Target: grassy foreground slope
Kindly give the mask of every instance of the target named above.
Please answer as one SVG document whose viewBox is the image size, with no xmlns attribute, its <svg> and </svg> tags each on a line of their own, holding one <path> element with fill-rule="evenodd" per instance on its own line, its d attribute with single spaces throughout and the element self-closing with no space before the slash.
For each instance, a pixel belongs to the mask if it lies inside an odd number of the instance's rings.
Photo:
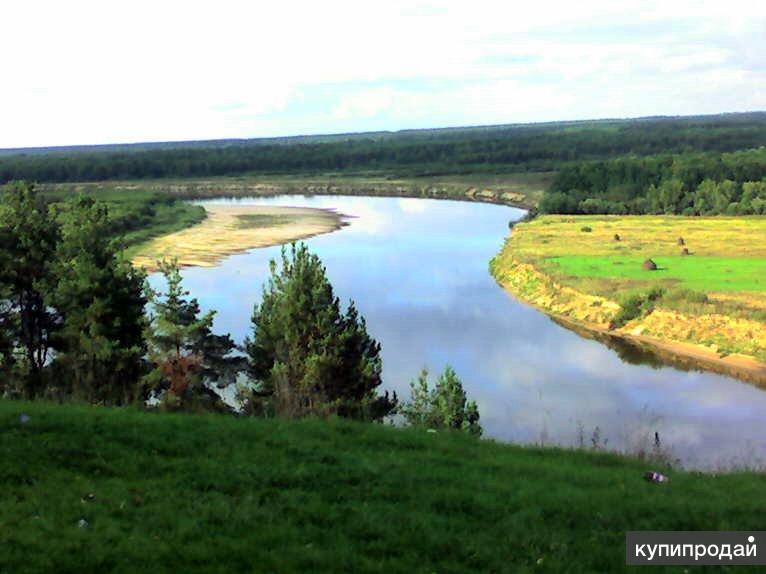
<svg viewBox="0 0 766 574">
<path fill-rule="evenodd" d="M 719 357 L 734 354 L 747 355 L 766 363 L 766 217 L 592 216 L 558 216 L 550 215 L 517 225 L 498 256 L 492 261 L 492 270 L 497 279 L 522 298 L 552 314 L 618 334 L 646 337 L 667 342 L 697 345 Z M 645 270 L 642 264 L 649 258 L 657 265 L 657 270 Z"/>
<path fill-rule="evenodd" d="M 286 421 L 151 413 L 95 407 L 0 401 L 0 572 L 431 572 L 618 571 L 624 569 L 624 534 L 626 530 L 759 529 L 766 509 L 766 476 L 747 472 L 719 476 L 674 472 L 670 484 L 656 486 L 641 479 L 647 464 L 609 454 L 519 447 L 475 440 L 467 436 L 333 420 Z M 26 425 L 20 422 L 22 412 L 31 416 Z"/>
</svg>

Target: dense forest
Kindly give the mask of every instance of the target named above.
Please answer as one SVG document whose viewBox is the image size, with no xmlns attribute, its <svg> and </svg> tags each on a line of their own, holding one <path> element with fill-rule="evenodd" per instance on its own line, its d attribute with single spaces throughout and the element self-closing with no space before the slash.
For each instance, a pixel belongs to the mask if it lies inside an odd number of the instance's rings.
<svg viewBox="0 0 766 574">
<path fill-rule="evenodd" d="M 705 215 L 722 214 L 735 215 L 766 214 L 766 148 L 761 148 L 730 153 L 694 153 L 640 157 L 633 156 L 601 161 L 586 162 L 564 167 L 558 172 L 551 186 L 540 203 L 540 211 L 550 213 L 585 214 L 663 214 Z"/>
<path fill-rule="evenodd" d="M 453 173 L 534 171 L 558 169 L 574 162 L 602 160 L 625 155 L 645 156 L 699 152 L 729 152 L 766 145 L 766 112 L 678 118 L 648 118 L 636 120 L 613 120 L 407 131 L 403 132 L 249 140 L 225 140 L 218 142 L 197 142 L 9 150 L 0 153 L 0 183 L 16 180 L 44 182 L 61 182 L 180 177 L 204 177 L 243 174 L 358 172 L 384 171 L 393 175 L 428 175 Z"/>
</svg>

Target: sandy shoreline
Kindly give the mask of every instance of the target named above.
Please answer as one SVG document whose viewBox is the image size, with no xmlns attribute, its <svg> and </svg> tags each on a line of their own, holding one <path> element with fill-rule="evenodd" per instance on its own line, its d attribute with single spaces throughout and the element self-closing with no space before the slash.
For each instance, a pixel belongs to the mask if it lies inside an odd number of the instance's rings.
<svg viewBox="0 0 766 574">
<path fill-rule="evenodd" d="M 766 365 L 751 356 L 739 354 L 721 356 L 710 348 L 696 344 L 665 340 L 613 330 L 606 329 L 598 325 L 586 323 L 562 316 L 558 316 L 538 308 L 557 322 L 582 336 L 604 342 L 603 338 L 616 339 L 641 349 L 650 351 L 663 361 L 675 366 L 687 369 L 706 370 L 734 377 L 766 388 Z"/>
<path fill-rule="evenodd" d="M 733 354 L 722 356 L 714 350 L 704 345 L 664 339 L 633 333 L 628 329 L 610 329 L 599 323 L 569 316 L 553 311 L 542 304 L 537 304 L 533 298 L 516 290 L 507 282 L 496 276 L 499 283 L 508 293 L 521 302 L 531 306 L 550 317 L 554 321 L 584 337 L 594 339 L 606 344 L 611 341 L 619 341 L 640 349 L 649 351 L 663 361 L 681 368 L 712 371 L 734 377 L 761 386 L 766 386 L 766 364 L 749 355 Z M 551 304 L 550 296 L 543 299 Z"/>
<path fill-rule="evenodd" d="M 204 207 L 208 215 L 201 223 L 180 231 L 154 239 L 142 245 L 132 259 L 134 265 L 155 272 L 158 260 L 176 258 L 181 267 L 197 266 L 202 267 L 212 267 L 228 256 L 255 248 L 283 244 L 336 230 L 346 225 L 344 216 L 333 211 L 324 209 L 252 205 L 209 204 Z"/>
</svg>

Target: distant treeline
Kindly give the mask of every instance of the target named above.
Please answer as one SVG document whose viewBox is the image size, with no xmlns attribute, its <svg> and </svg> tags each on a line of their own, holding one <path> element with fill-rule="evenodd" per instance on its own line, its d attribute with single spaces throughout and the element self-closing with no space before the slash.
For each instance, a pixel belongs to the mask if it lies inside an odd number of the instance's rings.
<svg viewBox="0 0 766 574">
<path fill-rule="evenodd" d="M 766 145 L 766 112 L 699 117 L 577 122 L 468 128 L 261 140 L 229 140 L 218 142 L 95 147 L 36 150 L 0 154 L 0 183 L 16 180 L 47 182 L 96 181 L 122 179 L 205 177 L 242 174 L 357 172 L 383 171 L 392 175 L 430 175 L 456 173 L 529 171 L 558 169 L 574 162 L 604 159 L 625 155 L 646 156 L 662 153 L 727 152 Z"/>
<path fill-rule="evenodd" d="M 586 162 L 561 168 L 540 204 L 540 211 L 550 213 L 585 214 L 663 214 L 705 215 L 726 214 L 733 215 L 766 214 L 766 147 L 757 149 L 728 153 L 694 153 L 640 157 L 625 157 L 604 161 Z"/>
</svg>

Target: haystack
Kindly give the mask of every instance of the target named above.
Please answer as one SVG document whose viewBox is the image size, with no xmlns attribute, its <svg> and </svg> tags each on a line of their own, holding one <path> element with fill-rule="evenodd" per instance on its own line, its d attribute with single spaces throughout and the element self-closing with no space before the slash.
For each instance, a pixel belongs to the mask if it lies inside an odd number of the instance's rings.
<svg viewBox="0 0 766 574">
<path fill-rule="evenodd" d="M 690 255 L 688 248 L 683 248 L 681 252 L 682 257 L 683 256 L 687 256 Z"/>
<path fill-rule="evenodd" d="M 657 270 L 658 267 L 654 261 L 650 259 L 647 259 L 643 264 L 642 266 L 644 270 L 652 271 Z"/>
<path fill-rule="evenodd" d="M 616 241 L 620 241 L 621 239 L 621 238 L 619 234 L 614 234 L 614 240 Z"/>
<path fill-rule="evenodd" d="M 677 241 L 677 243 L 680 247 L 681 246 L 685 245 L 685 241 L 684 241 L 683 237 L 679 237 Z"/>
</svg>

